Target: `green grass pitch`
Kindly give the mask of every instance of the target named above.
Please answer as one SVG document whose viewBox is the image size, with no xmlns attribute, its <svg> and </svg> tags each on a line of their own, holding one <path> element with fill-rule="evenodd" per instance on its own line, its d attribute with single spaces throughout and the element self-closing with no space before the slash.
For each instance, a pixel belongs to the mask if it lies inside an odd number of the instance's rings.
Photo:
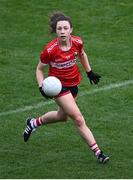
<svg viewBox="0 0 133 180">
<path fill-rule="evenodd" d="M 81 179 L 102 178 L 111 179 L 116 178 L 133 178 L 133 127 L 132 123 L 133 111 L 133 59 L 133 51 L 132 47 L 133 43 L 133 21 L 132 23 L 133 15 L 132 11 L 133 7 L 133 0 L 72 0 L 21 0 L 0 0 L 0 178 L 3 179 L 22 179 L 26 178 L 34 179 L 59 178 L 68 179 L 77 178 Z M 60 123 L 43 126 L 33 135 L 28 143 L 23 142 L 22 135 L 25 125 L 25 119 L 29 116 L 37 117 L 45 112 L 52 110 L 57 109 L 57 105 L 42 98 L 38 91 L 35 75 L 35 71 L 39 58 L 39 54 L 45 44 L 54 37 L 49 34 L 48 27 L 48 15 L 56 10 L 60 10 L 64 12 L 72 18 L 74 29 L 74 34 L 83 37 L 86 52 L 89 56 L 92 69 L 103 76 L 98 87 L 90 85 L 85 73 L 79 64 L 83 77 L 79 93 L 78 104 L 86 120 L 86 122 L 93 132 L 100 146 L 110 157 L 110 162 L 106 165 L 102 165 L 97 162 L 93 154 L 77 133 L 71 120 L 65 123 Z M 119 83 L 123 83 L 123 86 L 116 88 L 86 94 L 85 92 L 93 92 L 97 89 Z M 131 83 L 124 86 L 124 82 L 130 81 Z M 27 107 L 32 107 L 28 109 L 24 110 Z M 41 102 L 42 106 L 38 107 Z"/>
</svg>

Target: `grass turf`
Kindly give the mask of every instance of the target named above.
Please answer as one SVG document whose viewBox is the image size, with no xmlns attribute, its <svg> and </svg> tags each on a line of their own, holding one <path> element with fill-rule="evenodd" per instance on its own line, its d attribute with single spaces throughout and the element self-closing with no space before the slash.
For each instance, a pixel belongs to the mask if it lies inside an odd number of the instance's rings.
<svg viewBox="0 0 133 180">
<path fill-rule="evenodd" d="M 50 1 L 41 0 L 35 1 L 31 0 L 27 1 L 7 0 L 0 0 L 0 81 L 0 113 L 38 103 L 43 100 L 38 91 L 35 79 L 35 69 L 39 58 L 39 54 L 43 47 L 53 36 L 49 35 L 48 28 L 48 15 L 55 10 L 60 10 L 71 16 L 73 21 L 75 35 L 80 35 L 84 41 L 86 51 L 90 58 L 91 65 L 94 70 L 102 75 L 102 79 L 99 87 L 113 83 L 117 83 L 133 79 L 132 46 L 133 41 L 132 30 L 132 22 L 133 16 L 132 12 L 133 2 L 130 0 L 106 1 L 104 0 L 100 1 L 96 0 L 90 1 L 85 0 L 69 1 L 60 0 Z M 52 110 L 57 108 L 55 104 L 40 107 L 41 108 L 4 116 L 0 116 L 1 123 L 0 130 L 0 163 L 0 178 L 81 178 L 133 178 L 132 168 L 133 164 L 132 157 L 132 134 L 133 132 L 131 124 L 133 115 L 132 110 L 133 105 L 132 100 L 132 85 L 126 87 L 115 89 L 105 92 L 79 97 L 78 104 L 85 118 L 88 125 L 92 130 L 101 148 L 110 155 L 111 160 L 108 165 L 102 166 L 98 164 L 93 155 L 77 133 L 71 120 L 66 123 L 49 125 L 45 127 L 41 127 L 26 145 L 22 139 L 22 134 L 25 124 L 25 118 L 30 115 L 35 117 L 47 111 Z M 81 92 L 98 88 L 90 86 L 80 65 L 83 76 L 83 80 L 80 86 Z"/>
</svg>

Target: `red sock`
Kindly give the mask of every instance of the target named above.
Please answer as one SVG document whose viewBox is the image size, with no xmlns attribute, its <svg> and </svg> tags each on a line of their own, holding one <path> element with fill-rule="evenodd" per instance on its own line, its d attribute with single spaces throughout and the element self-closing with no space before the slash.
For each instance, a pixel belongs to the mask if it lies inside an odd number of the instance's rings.
<svg viewBox="0 0 133 180">
<path fill-rule="evenodd" d="M 90 147 L 91 149 L 95 154 L 97 157 L 100 152 L 101 151 L 98 146 L 97 143 L 92 144 Z"/>
<path fill-rule="evenodd" d="M 41 117 L 38 118 L 33 120 L 33 124 L 34 128 L 35 128 L 42 125 L 43 123 L 42 119 L 41 118 Z"/>
</svg>

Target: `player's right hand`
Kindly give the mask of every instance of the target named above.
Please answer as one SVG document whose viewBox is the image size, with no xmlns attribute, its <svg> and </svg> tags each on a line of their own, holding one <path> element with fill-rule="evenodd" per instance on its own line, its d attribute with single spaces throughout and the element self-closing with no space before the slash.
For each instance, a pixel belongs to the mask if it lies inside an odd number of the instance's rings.
<svg viewBox="0 0 133 180">
<path fill-rule="evenodd" d="M 46 99 L 51 98 L 52 100 L 52 97 L 47 96 L 44 92 L 42 88 L 43 87 L 39 87 L 39 90 L 42 96 L 46 98 Z"/>
</svg>

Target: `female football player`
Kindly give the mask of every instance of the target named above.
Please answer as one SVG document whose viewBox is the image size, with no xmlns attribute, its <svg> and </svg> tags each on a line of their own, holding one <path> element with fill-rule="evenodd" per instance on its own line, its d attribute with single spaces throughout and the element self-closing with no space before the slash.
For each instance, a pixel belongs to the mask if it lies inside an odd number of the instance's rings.
<svg viewBox="0 0 133 180">
<path fill-rule="evenodd" d="M 58 106 L 58 111 L 52 111 L 48 112 L 41 116 L 37 118 L 28 118 L 27 120 L 26 127 L 23 134 L 25 143 L 27 142 L 31 134 L 37 127 L 50 123 L 60 122 L 67 121 L 68 117 L 69 117 L 73 120 L 78 131 L 81 136 L 86 142 L 91 150 L 93 151 L 97 158 L 101 163 L 106 163 L 109 159 L 109 157 L 103 153 L 97 144 L 95 139 L 91 131 L 86 124 L 85 120 L 75 101 L 78 93 L 78 85 L 81 80 L 81 75 L 78 67 L 76 63 L 78 59 L 79 59 L 89 79 L 91 84 L 97 84 L 100 79 L 100 75 L 93 72 L 89 63 L 88 58 L 84 50 L 83 43 L 80 37 L 72 35 L 73 28 L 72 23 L 70 17 L 66 16 L 61 12 L 56 12 L 51 16 L 50 20 L 50 24 L 51 32 L 56 33 L 57 37 L 47 44 L 43 50 L 40 55 L 40 60 L 37 66 L 36 71 L 36 77 L 38 84 L 40 92 L 43 96 L 49 98 L 45 94 L 42 89 L 42 82 L 44 79 L 44 69 L 47 64 L 49 68 L 48 76 L 54 76 L 58 78 L 61 82 L 63 87 L 61 91 L 58 96 L 54 97 L 54 99 Z"/>
</svg>

